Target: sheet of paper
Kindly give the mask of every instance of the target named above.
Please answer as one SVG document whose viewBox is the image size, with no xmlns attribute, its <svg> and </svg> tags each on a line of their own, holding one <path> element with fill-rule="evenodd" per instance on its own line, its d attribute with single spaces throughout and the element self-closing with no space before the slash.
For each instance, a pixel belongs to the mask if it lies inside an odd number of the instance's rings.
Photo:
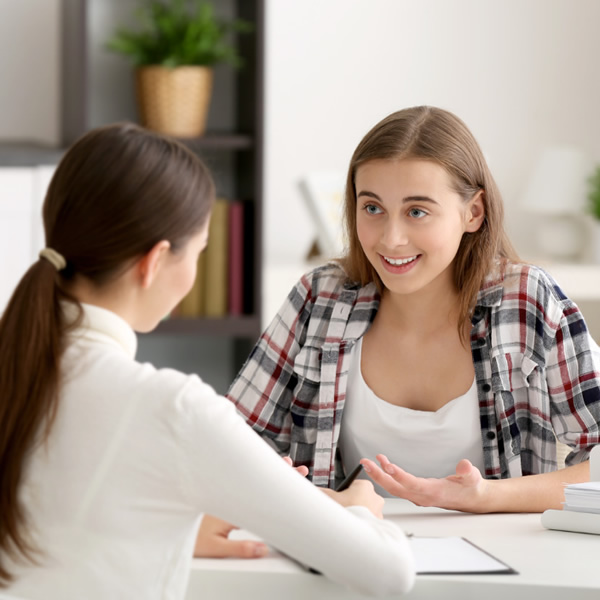
<svg viewBox="0 0 600 600">
<path fill-rule="evenodd" d="M 417 574 L 486 574 L 517 573 L 512 568 L 462 537 L 411 537 L 410 541 L 415 557 Z"/>
</svg>

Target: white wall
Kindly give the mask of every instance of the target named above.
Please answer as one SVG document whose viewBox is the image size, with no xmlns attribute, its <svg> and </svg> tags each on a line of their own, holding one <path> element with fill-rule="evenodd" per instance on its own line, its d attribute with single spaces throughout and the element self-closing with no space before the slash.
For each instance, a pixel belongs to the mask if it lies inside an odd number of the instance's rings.
<svg viewBox="0 0 600 600">
<path fill-rule="evenodd" d="M 468 124 L 483 148 L 507 204 L 508 228 L 519 250 L 528 254 L 528 220 L 519 207 L 520 196 L 535 158 L 544 145 L 555 142 L 579 144 L 595 161 L 600 161 L 600 79 L 598 75 L 600 2 L 591 0 L 267 0 L 266 70 L 265 260 L 300 260 L 310 245 L 311 224 L 296 188 L 297 182 L 307 170 L 345 169 L 356 144 L 372 125 L 391 112 L 410 105 L 431 104 L 452 110 Z"/>
<path fill-rule="evenodd" d="M 433 104 L 452 110 L 467 122 L 484 149 L 507 203 L 509 229 L 519 249 L 527 254 L 531 218 L 519 208 L 520 196 L 538 152 L 548 143 L 568 142 L 578 144 L 600 163 L 600 80 L 598 76 L 600 1 L 594 0 L 266 0 L 266 124 L 264 253 L 267 261 L 298 261 L 305 255 L 312 238 L 311 222 L 297 190 L 297 182 L 307 170 L 345 169 L 356 143 L 375 122 L 396 109 L 417 104 Z M 59 121 L 60 33 L 59 12 L 61 0 L 0 0 L 0 139 L 35 139 L 51 143 L 58 141 Z M 97 10 L 106 3 L 119 8 L 120 0 L 92 0 Z M 104 20 L 97 18 L 96 29 L 102 33 Z"/>
<path fill-rule="evenodd" d="M 509 229 L 519 248 L 527 251 L 528 218 L 518 207 L 520 196 L 538 151 L 553 141 L 579 144 L 595 160 L 600 162 L 600 79 L 597 75 L 600 40 L 597 31 L 600 13 L 599 0 L 347 0 L 266 0 L 266 66 L 265 259 L 296 260 L 304 256 L 312 237 L 310 221 L 295 184 L 307 170 L 334 169 L 345 170 L 354 146 L 372 125 L 391 111 L 415 104 L 435 104 L 453 111 L 466 121 L 484 148 L 507 204 Z M 59 139 L 59 12 L 61 0 L 0 0 L 0 139 L 32 139 L 53 143 Z M 114 4 L 116 0 L 94 0 L 93 4 Z"/>
</svg>

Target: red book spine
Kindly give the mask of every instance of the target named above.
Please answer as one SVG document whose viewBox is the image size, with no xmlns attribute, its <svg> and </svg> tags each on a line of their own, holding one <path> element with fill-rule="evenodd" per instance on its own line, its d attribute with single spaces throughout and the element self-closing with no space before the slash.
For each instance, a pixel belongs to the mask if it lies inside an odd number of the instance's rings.
<svg viewBox="0 0 600 600">
<path fill-rule="evenodd" d="M 229 211 L 229 287 L 228 285 L 229 295 L 228 302 L 229 314 L 234 315 L 241 315 L 243 311 L 244 285 L 244 218 L 243 203 L 238 201 L 230 202 Z"/>
</svg>

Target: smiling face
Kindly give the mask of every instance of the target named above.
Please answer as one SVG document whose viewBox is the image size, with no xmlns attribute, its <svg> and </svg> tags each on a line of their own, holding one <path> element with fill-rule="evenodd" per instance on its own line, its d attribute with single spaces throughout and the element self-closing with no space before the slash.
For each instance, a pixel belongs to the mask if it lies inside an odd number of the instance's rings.
<svg viewBox="0 0 600 600">
<path fill-rule="evenodd" d="M 484 215 L 481 191 L 466 203 L 454 189 L 451 179 L 445 169 L 435 162 L 417 159 L 371 160 L 358 167 L 355 178 L 357 235 L 364 253 L 388 290 L 394 294 L 413 294 L 428 289 L 437 293 L 455 293 L 451 267 L 464 233 L 476 231 L 481 225 Z"/>
</svg>

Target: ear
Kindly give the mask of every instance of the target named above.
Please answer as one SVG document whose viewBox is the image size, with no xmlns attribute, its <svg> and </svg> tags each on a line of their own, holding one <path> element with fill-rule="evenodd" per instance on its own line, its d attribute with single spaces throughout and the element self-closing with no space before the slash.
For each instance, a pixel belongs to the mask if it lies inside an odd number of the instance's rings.
<svg viewBox="0 0 600 600">
<path fill-rule="evenodd" d="M 170 248 L 170 242 L 166 240 L 163 240 L 158 243 L 137 262 L 137 271 L 142 288 L 146 289 L 151 286 L 164 261 L 166 254 Z"/>
<path fill-rule="evenodd" d="M 479 190 L 468 203 L 465 213 L 465 232 L 474 232 L 480 229 L 485 217 L 484 190 Z"/>
</svg>

